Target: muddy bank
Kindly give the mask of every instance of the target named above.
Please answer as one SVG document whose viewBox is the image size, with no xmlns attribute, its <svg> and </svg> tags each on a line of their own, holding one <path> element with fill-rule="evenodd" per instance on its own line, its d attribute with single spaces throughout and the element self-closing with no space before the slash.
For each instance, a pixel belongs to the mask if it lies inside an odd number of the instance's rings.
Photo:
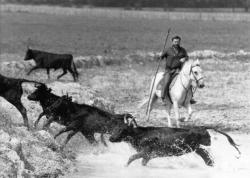
<svg viewBox="0 0 250 178">
<path fill-rule="evenodd" d="M 53 135 L 63 126 L 56 124 L 52 124 L 51 130 L 49 132 L 42 130 L 32 128 L 29 132 L 23 125 L 23 120 L 19 112 L 10 104 L 2 98 L 0 100 L 0 175 L 4 177 L 58 177 L 59 175 L 63 175 L 74 170 L 75 152 L 84 140 L 81 136 L 75 137 L 69 146 L 63 151 L 60 150 L 60 143 L 65 139 L 65 135 L 54 141 Z M 96 97 L 95 91 L 90 89 L 91 88 L 84 87 L 77 83 L 67 83 L 55 82 L 47 85 L 52 88 L 52 92 L 58 95 L 66 94 L 67 93 L 72 96 L 74 101 L 81 103 L 86 103 L 92 105 L 98 106 L 98 107 L 114 113 L 114 105 L 100 97 Z M 23 84 L 24 94 L 22 98 L 22 102 L 27 109 L 29 121 L 31 127 L 41 111 L 41 107 L 37 103 L 27 100 L 26 96 L 36 88 L 31 84 Z M 42 118 L 39 128 L 40 128 L 45 118 Z"/>
</svg>

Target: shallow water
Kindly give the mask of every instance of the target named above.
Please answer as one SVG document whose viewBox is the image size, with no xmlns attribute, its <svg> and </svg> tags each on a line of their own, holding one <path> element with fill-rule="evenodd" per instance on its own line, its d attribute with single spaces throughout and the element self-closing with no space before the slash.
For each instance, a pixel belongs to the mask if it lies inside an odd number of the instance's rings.
<svg viewBox="0 0 250 178">
<path fill-rule="evenodd" d="M 211 167 L 206 166 L 201 158 L 197 154 L 193 153 L 178 157 L 170 157 L 158 158 L 150 160 L 147 166 L 143 167 L 140 159 L 131 163 L 129 167 L 124 166 L 131 155 L 135 153 L 135 150 L 126 143 L 109 143 L 108 149 L 100 145 L 95 147 L 91 147 L 83 149 L 77 158 L 78 162 L 77 166 L 78 172 L 65 177 L 78 178 L 82 177 L 105 178 L 128 178 L 140 177 L 147 178 L 164 177 L 185 178 L 189 177 L 210 178 L 226 178 L 231 177 L 235 178 L 250 177 L 250 135 L 244 134 L 230 134 L 236 143 L 240 145 L 241 156 L 240 157 L 237 151 L 230 145 L 225 137 L 219 134 L 211 132 L 212 145 L 206 148 L 214 158 L 215 166 Z"/>
</svg>

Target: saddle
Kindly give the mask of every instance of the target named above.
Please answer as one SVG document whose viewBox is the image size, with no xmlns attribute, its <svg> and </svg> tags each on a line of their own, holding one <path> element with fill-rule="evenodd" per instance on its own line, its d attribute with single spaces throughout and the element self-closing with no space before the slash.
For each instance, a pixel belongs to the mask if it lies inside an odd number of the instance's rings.
<svg viewBox="0 0 250 178">
<path fill-rule="evenodd" d="M 170 72 L 170 77 L 168 82 L 166 86 L 164 87 L 166 87 L 165 91 L 167 91 L 166 95 L 164 99 L 169 99 L 170 102 L 172 103 L 172 102 L 169 91 L 170 91 L 170 87 L 171 89 L 174 84 L 176 80 L 178 75 L 179 75 L 180 71 L 178 70 L 174 70 Z M 162 85 L 164 84 L 160 83 L 161 88 L 163 87 Z"/>
</svg>

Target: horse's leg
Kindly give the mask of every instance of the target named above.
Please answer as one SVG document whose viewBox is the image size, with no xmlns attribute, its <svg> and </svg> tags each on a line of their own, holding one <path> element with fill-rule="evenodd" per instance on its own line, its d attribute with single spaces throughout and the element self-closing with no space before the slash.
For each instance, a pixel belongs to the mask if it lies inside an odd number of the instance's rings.
<svg viewBox="0 0 250 178">
<path fill-rule="evenodd" d="M 187 106 L 188 112 L 188 117 L 184 120 L 186 121 L 190 120 L 192 116 L 193 111 L 191 107 L 191 106 L 190 102 Z"/>
<path fill-rule="evenodd" d="M 149 100 L 147 114 L 146 112 L 147 117 L 146 115 L 147 119 L 148 121 L 150 117 L 150 112 L 152 111 L 153 107 L 154 104 L 157 98 L 157 97 L 153 92 L 151 99 Z"/>
<path fill-rule="evenodd" d="M 180 114 L 179 113 L 179 109 L 178 102 L 177 101 L 173 101 L 173 106 L 175 114 L 176 124 L 177 127 L 180 127 L 179 122 Z"/>
<path fill-rule="evenodd" d="M 170 102 L 169 104 L 167 104 L 166 108 L 166 112 L 168 123 L 168 127 L 172 127 L 170 116 L 171 106 Z"/>
</svg>

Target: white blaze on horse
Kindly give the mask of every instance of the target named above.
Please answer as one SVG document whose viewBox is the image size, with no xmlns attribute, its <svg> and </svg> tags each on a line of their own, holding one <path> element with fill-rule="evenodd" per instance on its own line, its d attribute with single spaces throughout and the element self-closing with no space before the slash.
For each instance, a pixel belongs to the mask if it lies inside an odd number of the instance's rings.
<svg viewBox="0 0 250 178">
<path fill-rule="evenodd" d="M 201 70 L 199 59 L 195 60 L 189 59 L 189 60 L 185 62 L 182 68 L 179 73 L 171 83 L 169 89 L 169 97 L 164 97 L 166 98 L 164 101 L 166 105 L 167 116 L 168 122 L 168 126 L 170 127 L 172 126 L 170 118 L 170 113 L 172 106 L 174 109 L 176 122 L 176 126 L 179 127 L 179 122 L 180 118 L 179 109 L 180 106 L 185 107 L 188 111 L 188 118 L 184 119 L 184 121 L 188 121 L 191 117 L 193 112 L 191 106 L 190 101 L 192 97 L 193 93 L 193 88 L 202 88 L 205 86 L 204 81 L 204 77 L 202 73 L 202 68 Z M 150 113 L 154 106 L 154 105 L 158 99 L 162 100 L 161 97 L 161 87 L 158 87 L 160 84 L 164 76 L 164 72 L 159 72 L 156 76 L 154 86 L 151 85 L 153 85 L 153 81 L 152 79 L 150 90 L 150 92 L 152 92 L 150 100 L 146 100 L 140 107 L 144 106 L 148 101 L 148 108 L 146 112 L 147 118 L 148 120 L 150 117 Z"/>
</svg>

